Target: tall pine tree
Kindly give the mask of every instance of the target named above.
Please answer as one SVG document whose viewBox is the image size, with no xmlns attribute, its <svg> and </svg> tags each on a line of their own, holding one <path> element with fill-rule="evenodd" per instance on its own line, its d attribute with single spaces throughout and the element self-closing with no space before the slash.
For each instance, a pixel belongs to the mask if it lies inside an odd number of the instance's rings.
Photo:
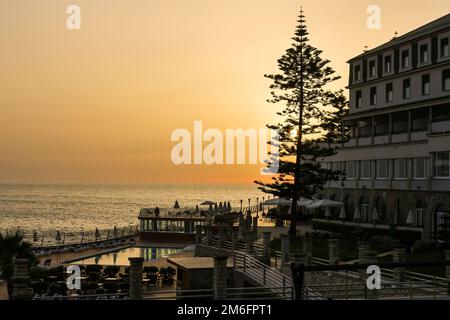
<svg viewBox="0 0 450 320">
<path fill-rule="evenodd" d="M 334 154 L 335 150 L 320 142 L 324 141 L 324 130 L 330 130 L 329 138 L 335 139 L 334 135 L 335 129 L 328 125 L 334 115 L 326 110 L 338 95 L 326 90 L 326 86 L 339 78 L 329 65 L 330 61 L 321 57 L 322 51 L 310 45 L 303 10 L 301 10 L 292 45 L 278 61 L 280 74 L 264 75 L 273 81 L 271 88 L 272 97 L 268 102 L 276 104 L 283 103 L 284 109 L 278 115 L 283 117 L 283 121 L 274 125 L 268 125 L 268 128 L 277 130 L 279 135 L 277 141 L 269 141 L 269 144 L 275 144 L 279 146 L 279 165 L 278 174 L 272 178 L 270 183 L 255 181 L 263 192 L 269 193 L 279 197 L 292 197 L 290 235 L 296 236 L 297 214 L 297 202 L 302 197 L 310 198 L 320 190 L 327 181 L 339 179 L 339 173 L 322 166 L 320 160 Z M 268 163 L 269 168 L 274 164 Z"/>
</svg>

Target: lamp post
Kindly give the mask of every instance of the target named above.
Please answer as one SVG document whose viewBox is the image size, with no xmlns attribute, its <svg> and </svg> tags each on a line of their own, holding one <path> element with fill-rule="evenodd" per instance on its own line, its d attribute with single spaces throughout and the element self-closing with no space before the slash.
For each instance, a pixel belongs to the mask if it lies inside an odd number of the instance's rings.
<svg viewBox="0 0 450 320">
<path fill-rule="evenodd" d="M 264 215 L 265 212 L 264 207 L 263 205 L 262 207 L 262 214 Z M 265 201 L 265 197 L 263 195 L 262 199 L 262 203 L 266 202 Z"/>
<path fill-rule="evenodd" d="M 243 201 L 241 198 L 240 203 L 240 211 L 242 214 L 243 210 Z"/>
<path fill-rule="evenodd" d="M 248 212 L 249 210 L 251 214 L 251 200 L 249 197 L 248 202 Z"/>
<path fill-rule="evenodd" d="M 257 217 L 259 217 L 259 197 L 257 197 L 257 208 L 256 209 L 257 213 Z"/>
</svg>

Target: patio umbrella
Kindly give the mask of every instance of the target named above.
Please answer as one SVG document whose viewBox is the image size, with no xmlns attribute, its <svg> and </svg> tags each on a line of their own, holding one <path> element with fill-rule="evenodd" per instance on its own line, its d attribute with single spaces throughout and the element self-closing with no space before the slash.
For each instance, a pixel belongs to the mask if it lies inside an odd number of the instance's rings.
<svg viewBox="0 0 450 320">
<path fill-rule="evenodd" d="M 113 232 L 114 237 L 117 237 L 117 227 L 115 226 L 114 225 Z"/>
<path fill-rule="evenodd" d="M 359 206 L 355 206 L 354 220 L 357 221 L 361 219 L 361 215 Z"/>
<path fill-rule="evenodd" d="M 339 219 L 344 220 L 346 219 L 346 213 L 345 206 L 342 206 L 340 212 L 340 214 Z"/>
<path fill-rule="evenodd" d="M 379 221 L 379 217 L 378 212 L 376 207 L 374 206 L 372 214 L 372 221 L 376 222 Z"/>
<path fill-rule="evenodd" d="M 414 210 L 410 209 L 407 217 L 406 224 L 411 225 L 413 225 L 413 211 Z"/>
<path fill-rule="evenodd" d="M 38 240 L 37 232 L 35 231 L 33 231 L 33 242 L 37 242 Z"/>
<path fill-rule="evenodd" d="M 218 206 L 216 202 L 214 205 L 214 212 L 217 212 L 218 210 Z"/>
<path fill-rule="evenodd" d="M 176 201 L 174 207 L 174 209 L 180 209 L 180 205 L 179 205 L 178 201 Z"/>
<path fill-rule="evenodd" d="M 96 239 L 100 238 L 100 233 L 98 228 L 96 228 L 95 233 L 95 237 Z"/>
<path fill-rule="evenodd" d="M 222 202 L 220 202 L 218 208 L 220 212 L 223 210 L 223 206 Z"/>
<path fill-rule="evenodd" d="M 56 232 L 55 241 L 61 241 L 62 240 L 61 236 L 60 231 L 58 231 Z"/>
<path fill-rule="evenodd" d="M 195 213 L 199 213 L 200 212 L 199 207 L 197 204 L 196 207 Z"/>
<path fill-rule="evenodd" d="M 209 206 L 208 213 L 213 213 L 214 209 L 213 208 L 213 204 L 210 204 Z"/>
<path fill-rule="evenodd" d="M 228 211 L 231 212 L 232 210 L 231 204 L 230 201 L 228 201 L 227 206 Z"/>
<path fill-rule="evenodd" d="M 343 205 L 343 203 L 341 202 L 325 199 L 321 200 L 319 200 L 313 201 L 309 206 L 308 204 L 308 208 L 312 209 L 324 207 L 339 207 Z"/>
<path fill-rule="evenodd" d="M 208 206 L 216 204 L 215 203 L 211 201 L 205 201 L 200 204 L 202 206 Z"/>
</svg>

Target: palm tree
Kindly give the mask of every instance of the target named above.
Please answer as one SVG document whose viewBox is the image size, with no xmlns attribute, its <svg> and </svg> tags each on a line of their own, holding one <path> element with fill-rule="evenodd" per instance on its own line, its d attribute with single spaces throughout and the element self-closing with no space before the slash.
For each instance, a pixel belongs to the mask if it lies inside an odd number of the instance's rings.
<svg viewBox="0 0 450 320">
<path fill-rule="evenodd" d="M 14 235 L 10 235 L 4 236 L 0 232 L 0 279 L 7 281 L 7 287 L 10 300 L 12 296 L 13 285 L 12 287 L 13 266 L 13 262 L 14 258 L 28 259 L 30 262 L 30 264 L 36 264 L 36 259 L 34 254 L 32 251 L 32 244 L 23 240 L 23 236 L 18 233 Z"/>
</svg>

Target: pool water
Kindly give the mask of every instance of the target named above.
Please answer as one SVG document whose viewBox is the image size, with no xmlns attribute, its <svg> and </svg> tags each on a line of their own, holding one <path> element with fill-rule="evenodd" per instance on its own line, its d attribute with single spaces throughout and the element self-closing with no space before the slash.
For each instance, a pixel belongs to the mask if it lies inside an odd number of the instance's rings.
<svg viewBox="0 0 450 320">
<path fill-rule="evenodd" d="M 128 258 L 135 257 L 140 257 L 144 258 L 144 261 L 151 261 L 157 259 L 166 258 L 175 253 L 180 252 L 183 248 L 164 248 L 142 247 L 132 247 L 123 249 L 113 252 L 106 253 L 102 254 L 92 257 L 72 262 L 73 264 L 86 265 L 129 266 L 129 262 Z"/>
</svg>

